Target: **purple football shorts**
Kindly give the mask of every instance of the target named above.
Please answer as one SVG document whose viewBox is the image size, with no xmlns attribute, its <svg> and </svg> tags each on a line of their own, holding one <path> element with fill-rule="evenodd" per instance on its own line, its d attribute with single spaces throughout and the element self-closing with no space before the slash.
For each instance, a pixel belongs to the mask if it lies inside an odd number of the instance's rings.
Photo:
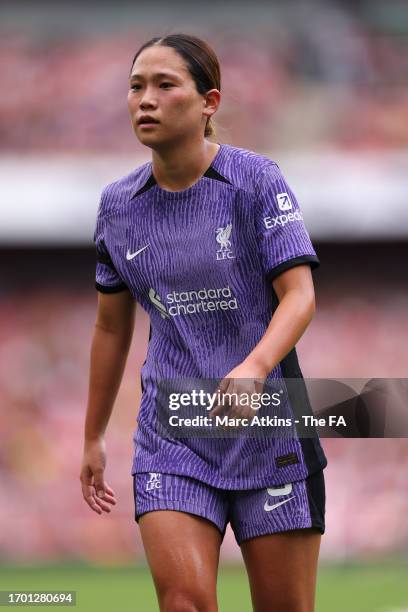
<svg viewBox="0 0 408 612">
<path fill-rule="evenodd" d="M 133 488 L 135 507 L 135 521 L 138 522 L 141 515 L 156 510 L 176 510 L 203 517 L 215 524 L 223 536 L 230 521 L 238 546 L 244 541 L 254 537 L 297 529 L 317 528 L 322 535 L 325 530 L 325 481 L 322 469 L 303 480 L 262 489 L 238 490 L 228 490 L 216 488 L 190 477 L 161 473 L 138 473 L 133 475 Z"/>
</svg>

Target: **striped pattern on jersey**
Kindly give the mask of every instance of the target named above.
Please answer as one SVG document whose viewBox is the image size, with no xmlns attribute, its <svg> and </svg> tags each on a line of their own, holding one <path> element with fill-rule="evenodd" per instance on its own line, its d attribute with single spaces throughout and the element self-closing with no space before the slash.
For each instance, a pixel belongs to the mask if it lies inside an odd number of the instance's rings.
<svg viewBox="0 0 408 612">
<path fill-rule="evenodd" d="M 141 371 L 142 399 L 134 436 L 135 448 L 132 473 L 151 472 L 171 473 L 193 477 L 216 487 L 232 489 L 246 489 L 300 480 L 324 467 L 327 462 L 318 438 L 233 438 L 215 439 L 195 437 L 175 439 L 158 433 L 156 426 L 157 390 L 162 380 L 193 378 L 220 379 L 245 359 L 262 337 L 278 304 L 272 281 L 283 271 L 301 264 L 308 264 L 313 269 L 320 264 L 308 234 L 298 202 L 276 163 L 266 157 L 244 149 L 222 144 L 208 170 L 193 186 L 178 192 L 165 191 L 156 183 L 150 161 L 103 189 L 94 237 L 97 252 L 96 289 L 107 293 L 128 290 L 147 312 L 151 322 L 147 355 Z M 294 347 L 286 358 L 269 373 L 268 380 L 274 380 L 285 376 L 303 379 Z M 310 413 L 309 400 L 305 389 L 302 397 L 290 398 L 293 414 Z M 292 457 L 290 462 L 281 458 Z"/>
</svg>

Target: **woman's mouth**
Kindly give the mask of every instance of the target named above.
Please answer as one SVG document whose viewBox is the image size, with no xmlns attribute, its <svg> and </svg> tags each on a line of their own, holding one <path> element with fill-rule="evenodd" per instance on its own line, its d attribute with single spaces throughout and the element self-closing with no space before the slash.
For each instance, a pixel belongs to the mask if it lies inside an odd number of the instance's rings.
<svg viewBox="0 0 408 612">
<path fill-rule="evenodd" d="M 139 127 L 143 129 L 144 128 L 150 128 L 154 127 L 158 125 L 158 122 L 144 122 L 139 124 Z"/>
<path fill-rule="evenodd" d="M 137 123 L 137 125 L 141 128 L 151 128 L 159 123 L 159 121 L 154 118 L 155 117 L 149 115 L 145 115 L 145 116 L 140 117 Z"/>
</svg>

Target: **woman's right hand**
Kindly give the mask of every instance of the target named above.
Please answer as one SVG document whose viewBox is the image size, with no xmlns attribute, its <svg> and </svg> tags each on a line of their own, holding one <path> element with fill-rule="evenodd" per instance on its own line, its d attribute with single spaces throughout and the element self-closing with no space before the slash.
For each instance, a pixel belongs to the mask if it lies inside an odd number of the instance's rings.
<svg viewBox="0 0 408 612">
<path fill-rule="evenodd" d="M 106 455 L 104 438 L 85 442 L 80 478 L 82 488 L 82 492 L 84 499 L 92 510 L 101 515 L 103 511 L 109 513 L 111 510 L 110 505 L 115 505 L 116 501 L 114 492 L 108 484 L 104 481 L 104 472 L 106 464 Z"/>
</svg>

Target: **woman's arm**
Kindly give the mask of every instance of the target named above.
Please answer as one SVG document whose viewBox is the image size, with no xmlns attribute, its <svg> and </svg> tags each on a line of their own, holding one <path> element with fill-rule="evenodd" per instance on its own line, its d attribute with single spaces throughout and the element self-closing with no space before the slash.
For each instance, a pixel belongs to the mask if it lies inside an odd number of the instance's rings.
<svg viewBox="0 0 408 612">
<path fill-rule="evenodd" d="M 102 510 L 109 512 L 110 508 L 101 498 L 110 503 L 115 503 L 113 491 L 104 481 L 104 472 L 106 461 L 104 435 L 122 378 L 133 334 L 136 302 L 128 290 L 107 294 L 98 292 L 98 303 L 95 327 L 91 348 L 88 398 L 84 432 L 84 453 L 80 477 L 84 499 L 93 510 L 100 514 Z"/>
<path fill-rule="evenodd" d="M 239 364 L 229 372 L 219 384 L 219 388 L 222 393 L 259 392 L 255 379 L 265 379 L 274 367 L 290 352 L 304 332 L 315 312 L 315 300 L 313 283 L 310 265 L 299 265 L 279 274 L 273 282 L 273 286 L 279 300 L 279 303 L 263 336 L 244 361 Z M 252 408 L 244 408 L 235 404 L 233 411 L 229 411 L 230 416 L 244 416 L 253 415 Z M 224 407 L 220 404 L 209 412 L 210 417 L 223 413 Z"/>
<path fill-rule="evenodd" d="M 96 321 L 91 350 L 88 404 L 85 426 L 85 441 L 92 441 L 103 436 L 111 414 L 113 406 L 121 381 L 133 334 L 136 302 L 127 289 L 118 293 L 106 294 L 98 292 L 98 304 Z"/>
<path fill-rule="evenodd" d="M 299 265 L 280 274 L 272 283 L 280 303 L 274 313 L 269 325 L 260 341 L 247 357 L 243 363 L 259 369 L 263 372 L 269 373 L 290 351 L 295 345 L 306 329 L 315 314 L 315 295 L 310 265 Z"/>
</svg>

